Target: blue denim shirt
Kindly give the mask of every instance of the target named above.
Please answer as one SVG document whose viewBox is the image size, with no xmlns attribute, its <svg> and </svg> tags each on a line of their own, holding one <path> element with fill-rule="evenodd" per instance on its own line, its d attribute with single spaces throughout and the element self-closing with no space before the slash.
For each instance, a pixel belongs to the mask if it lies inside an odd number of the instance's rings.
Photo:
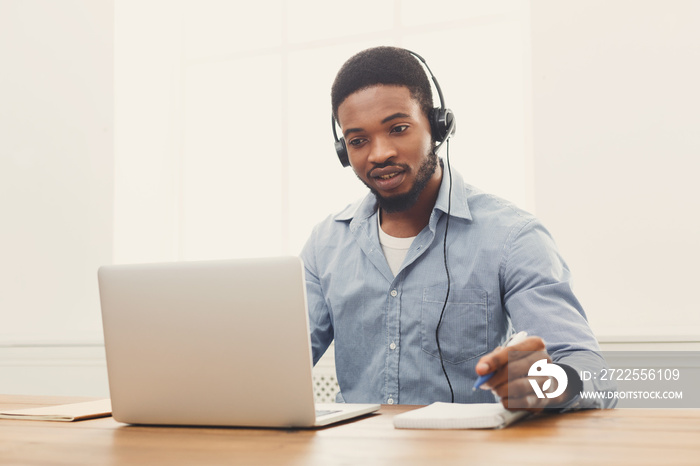
<svg viewBox="0 0 700 466">
<path fill-rule="evenodd" d="M 337 377 L 340 389 L 336 401 L 371 403 L 427 404 L 437 401 L 450 401 L 450 392 L 441 368 L 435 334 L 447 289 L 443 252 L 449 182 L 443 175 L 443 182 L 428 224 L 415 238 L 398 273 L 394 276 L 384 256 L 379 242 L 376 198 L 371 194 L 315 226 L 301 256 L 305 265 L 313 358 L 315 364 L 334 339 Z M 581 306 L 572 291 L 570 273 L 548 232 L 534 216 L 495 196 L 486 194 L 464 183 L 462 177 L 453 171 L 453 193 L 446 252 L 452 286 L 440 330 L 440 343 L 446 368 L 455 393 L 455 403 L 494 402 L 494 396 L 488 391 L 471 389 L 476 379 L 475 366 L 480 357 L 503 343 L 512 331 L 524 331 L 543 338 L 553 361 L 567 364 L 576 370 L 599 372 L 605 364 Z M 596 382 L 586 381 L 583 389 L 592 390 Z M 575 398 L 570 407 L 584 406 Z M 602 403 L 587 400 L 587 407 Z"/>
</svg>

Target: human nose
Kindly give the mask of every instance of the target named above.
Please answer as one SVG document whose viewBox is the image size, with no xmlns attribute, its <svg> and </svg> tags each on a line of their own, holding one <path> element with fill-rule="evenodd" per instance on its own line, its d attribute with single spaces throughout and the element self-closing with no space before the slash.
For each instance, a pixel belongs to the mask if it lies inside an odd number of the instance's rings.
<svg viewBox="0 0 700 466">
<path fill-rule="evenodd" d="M 397 155 L 396 147 L 387 138 L 379 137 L 372 142 L 371 148 L 368 160 L 375 164 L 380 164 L 385 163 L 389 159 Z"/>
</svg>

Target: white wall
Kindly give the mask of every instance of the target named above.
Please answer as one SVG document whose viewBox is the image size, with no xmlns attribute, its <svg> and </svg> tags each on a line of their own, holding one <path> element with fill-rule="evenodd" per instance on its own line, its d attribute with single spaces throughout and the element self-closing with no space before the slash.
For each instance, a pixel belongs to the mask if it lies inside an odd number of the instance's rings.
<svg viewBox="0 0 700 466">
<path fill-rule="evenodd" d="M 71 381 L 86 374 L 88 392 L 96 384 L 104 391 L 105 381 L 99 305 L 96 281 L 97 266 L 112 261 L 113 198 L 113 3 L 106 0 L 0 0 L 0 209 L 2 225 L 0 234 L 0 392 L 32 393 L 38 389 L 59 394 L 72 392 Z"/>
<path fill-rule="evenodd" d="M 1 0 L 0 5 L 0 196 L 2 223 L 0 233 L 0 342 L 100 340 L 100 326 L 95 267 L 112 259 L 113 151 L 113 53 L 113 7 L 110 1 L 68 0 L 58 2 L 47 0 Z"/>
<path fill-rule="evenodd" d="M 577 292 L 598 335 L 608 340 L 633 340 L 700 341 L 700 315 L 693 294 L 699 276 L 700 250 L 700 185 L 697 181 L 700 159 L 700 2 L 689 0 L 657 1 L 653 0 L 577 1 L 537 0 L 532 3 L 533 103 L 536 202 L 537 213 L 554 233 L 575 275 Z"/>
</svg>

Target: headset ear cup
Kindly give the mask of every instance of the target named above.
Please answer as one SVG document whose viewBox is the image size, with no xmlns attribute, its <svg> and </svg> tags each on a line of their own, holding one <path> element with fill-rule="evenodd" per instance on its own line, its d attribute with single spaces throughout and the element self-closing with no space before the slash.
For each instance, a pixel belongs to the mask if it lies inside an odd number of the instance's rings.
<svg viewBox="0 0 700 466">
<path fill-rule="evenodd" d="M 344 138 L 339 138 L 341 139 L 335 141 L 335 149 L 340 162 L 343 167 L 347 167 L 350 166 L 348 153 Z"/>
<path fill-rule="evenodd" d="M 332 114 L 331 119 L 332 130 L 335 142 L 334 144 L 336 153 L 342 166 L 346 167 L 350 166 L 349 158 L 347 149 L 346 144 L 344 138 L 339 138 L 336 129 L 336 123 L 335 116 Z"/>
<path fill-rule="evenodd" d="M 441 125 L 444 129 L 444 135 L 443 140 L 454 135 L 456 131 L 456 123 L 455 119 L 454 114 L 450 109 L 446 108 L 442 110 L 441 121 Z"/>
<path fill-rule="evenodd" d="M 443 141 L 445 137 L 446 133 L 445 129 L 441 124 L 441 115 L 444 109 L 438 108 L 433 108 L 430 112 L 429 117 L 431 132 L 434 142 L 439 143 Z"/>
<path fill-rule="evenodd" d="M 434 141 L 437 143 L 444 141 L 450 133 L 454 133 L 455 128 L 453 127 L 454 116 L 451 109 L 435 108 L 431 110 L 429 117 L 431 127 L 431 131 Z"/>
</svg>

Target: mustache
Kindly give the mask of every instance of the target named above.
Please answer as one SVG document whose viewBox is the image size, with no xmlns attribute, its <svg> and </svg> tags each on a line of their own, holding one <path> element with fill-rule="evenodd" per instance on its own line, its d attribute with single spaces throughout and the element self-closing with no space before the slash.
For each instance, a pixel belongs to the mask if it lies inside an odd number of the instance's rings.
<svg viewBox="0 0 700 466">
<path fill-rule="evenodd" d="M 378 169 L 385 168 L 391 166 L 395 166 L 403 168 L 407 166 L 406 164 L 402 164 L 394 162 L 390 160 L 387 161 L 383 163 L 373 163 L 373 165 L 372 169 Z"/>
<path fill-rule="evenodd" d="M 375 170 L 382 169 L 389 167 L 396 167 L 401 169 L 405 171 L 409 171 L 409 165 L 401 163 L 397 163 L 390 161 L 388 161 L 383 163 L 373 164 L 372 168 L 367 172 L 367 177 L 372 177 L 372 174 Z"/>
</svg>

